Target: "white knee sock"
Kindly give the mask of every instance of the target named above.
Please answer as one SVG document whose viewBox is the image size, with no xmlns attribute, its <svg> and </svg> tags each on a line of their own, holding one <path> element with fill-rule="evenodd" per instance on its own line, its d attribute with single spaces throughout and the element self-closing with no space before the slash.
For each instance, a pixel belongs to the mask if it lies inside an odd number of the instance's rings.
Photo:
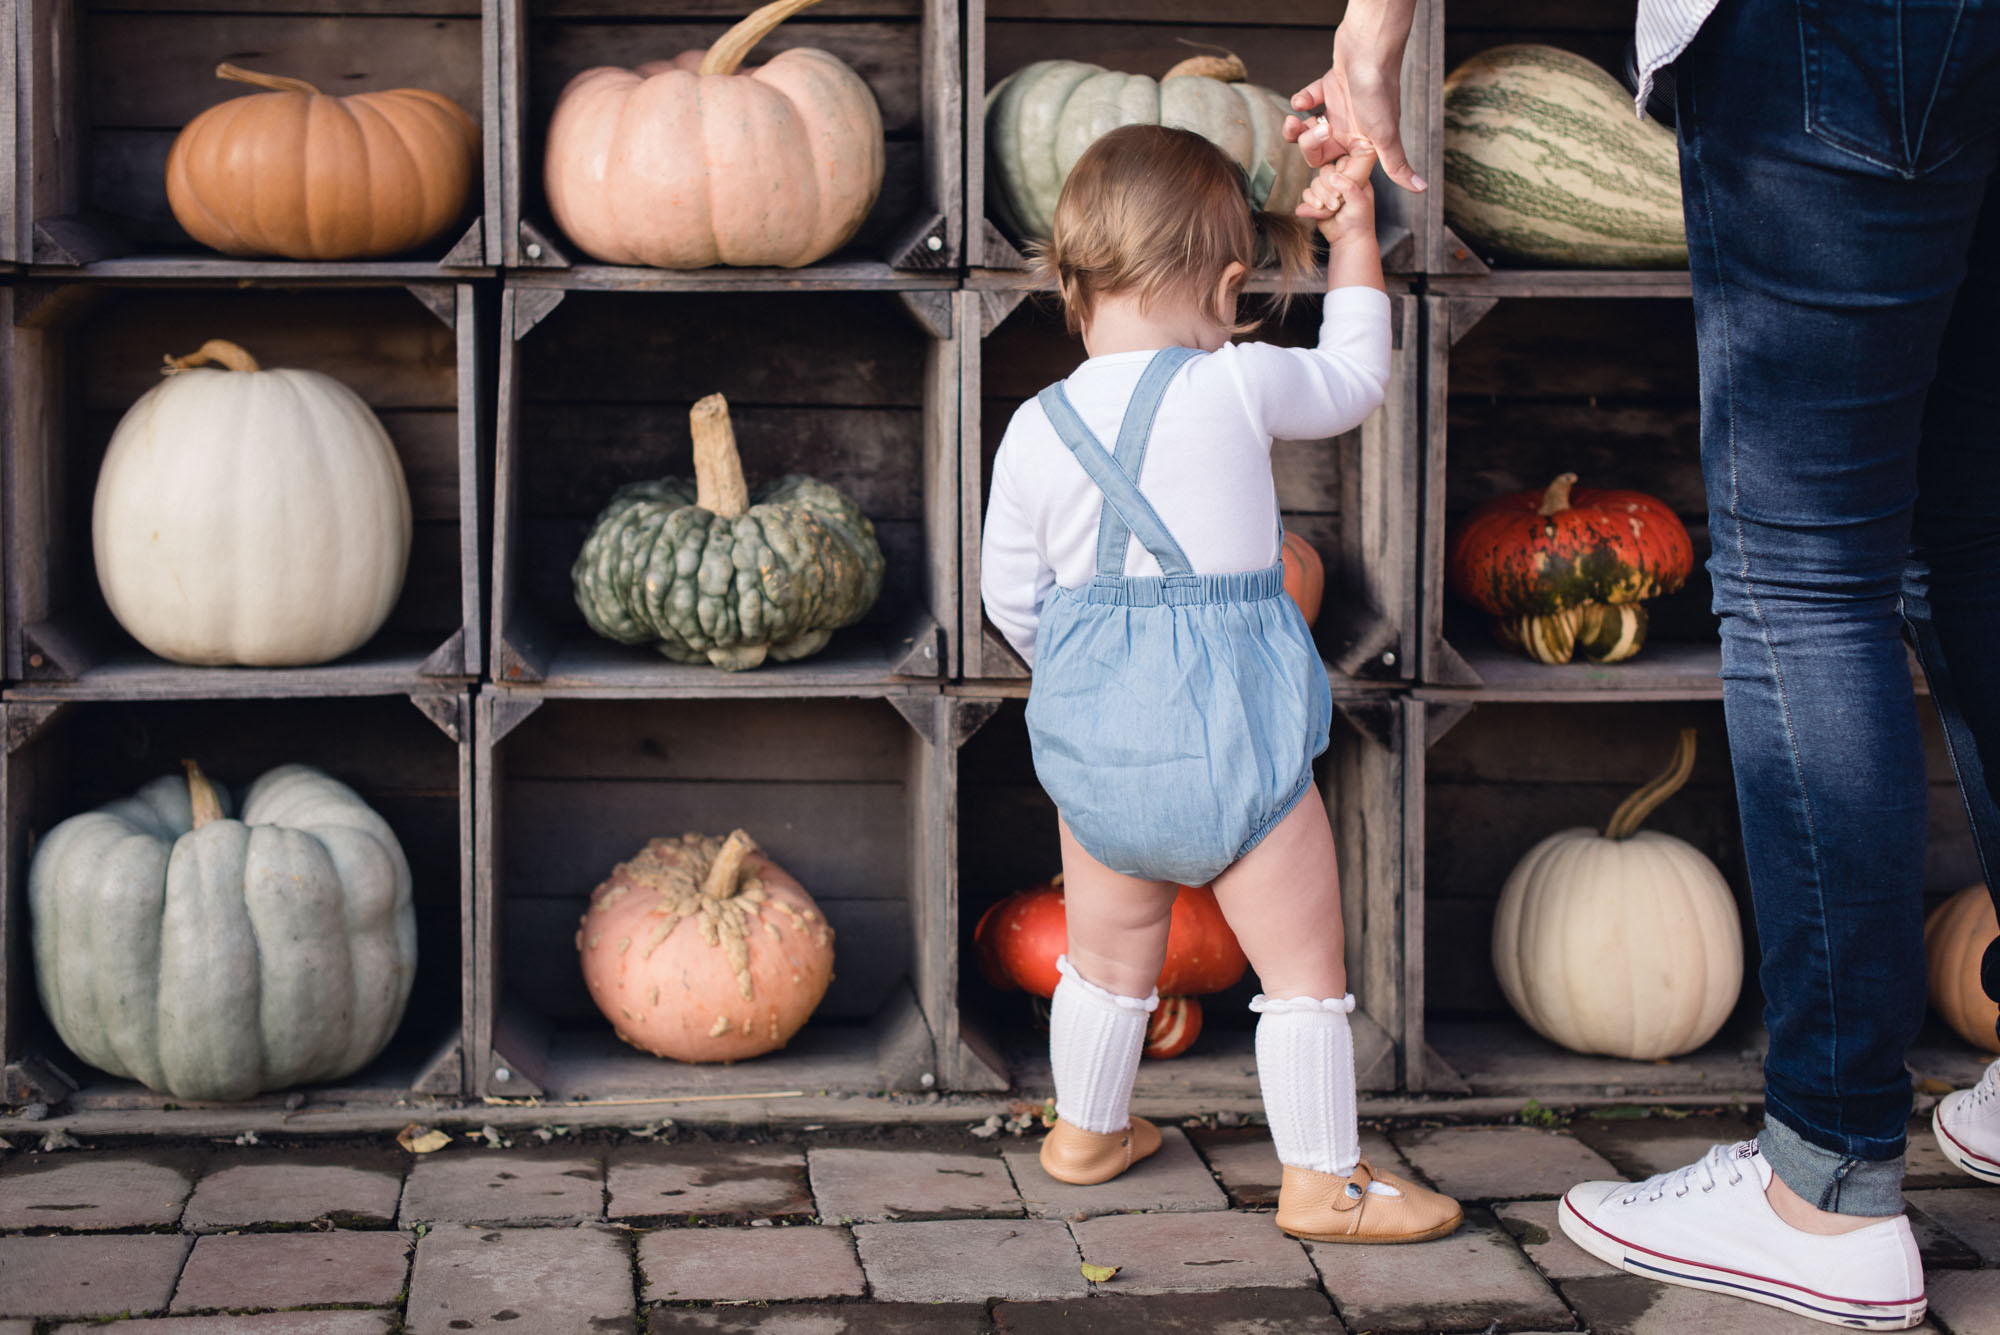
<svg viewBox="0 0 2000 1335">
<path fill-rule="evenodd" d="M 1295 998 L 1274 1000 L 1259 994 L 1249 1007 L 1260 1014 L 1255 1036 L 1256 1064 L 1267 1117 L 1278 1157 L 1284 1165 L 1345 1177 L 1352 1174 L 1360 1158 L 1352 1036 L 1347 1016 L 1355 1004 L 1352 995 L 1334 999 Z"/>
<path fill-rule="evenodd" d="M 1061 978 L 1052 998 L 1050 1047 L 1058 1116 L 1082 1130 L 1104 1133 L 1123 1131 L 1128 1124 L 1131 1093 L 1151 1013 L 1158 1004 L 1157 992 L 1145 998 L 1117 996 L 1081 977 L 1064 955 L 1057 962 Z"/>
</svg>

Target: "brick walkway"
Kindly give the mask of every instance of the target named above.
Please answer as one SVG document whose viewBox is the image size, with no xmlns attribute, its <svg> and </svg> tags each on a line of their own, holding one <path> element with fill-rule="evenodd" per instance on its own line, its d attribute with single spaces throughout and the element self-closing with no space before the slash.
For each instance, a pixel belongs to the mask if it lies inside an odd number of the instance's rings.
<svg viewBox="0 0 2000 1335">
<path fill-rule="evenodd" d="M 1166 1129 L 1163 1153 L 1113 1184 L 1083 1191 L 1047 1180 L 1028 1140 L 931 1131 L 902 1144 L 856 1144 L 854 1135 L 786 1133 L 763 1139 L 491 1149 L 468 1139 L 418 1159 L 394 1149 L 178 1147 L 9 1154 L 0 1164 L 0 1335 L 79 1335 L 107 1317 L 134 1335 L 439 1335 L 488 1330 L 530 1335 L 698 1332 L 738 1335 L 1162 1335 L 1280 1335 L 1284 1332 L 1820 1332 L 1826 1327 L 1719 1297 L 1661 1287 L 1607 1269 L 1569 1244 L 1554 1227 L 1555 1196 L 1581 1176 L 1638 1176 L 1684 1163 L 1709 1142 L 1749 1133 L 1738 1117 L 1577 1120 L 1561 1131 L 1515 1126 L 1409 1126 L 1367 1133 L 1374 1162 L 1425 1179 L 1468 1202 L 1468 1225 L 1452 1239 L 1406 1249 L 1300 1245 L 1270 1225 L 1278 1169 L 1261 1130 Z M 1933 1331 L 2000 1335 L 2000 1190 L 1979 1187 L 1938 1160 L 1927 1128 L 1913 1123 L 1910 1202 L 1928 1267 Z M 1083 1261 L 1122 1268 L 1101 1285 L 1082 1278 Z"/>
</svg>

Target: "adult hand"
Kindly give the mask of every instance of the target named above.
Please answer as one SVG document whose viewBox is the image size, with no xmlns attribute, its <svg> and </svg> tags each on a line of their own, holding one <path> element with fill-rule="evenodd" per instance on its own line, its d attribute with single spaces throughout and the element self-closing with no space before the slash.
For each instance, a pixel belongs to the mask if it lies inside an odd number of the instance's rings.
<svg viewBox="0 0 2000 1335">
<path fill-rule="evenodd" d="M 1345 154 L 1351 142 L 1362 138 L 1374 145 L 1385 173 L 1398 185 L 1413 192 L 1427 189 L 1427 182 L 1410 166 L 1400 143 L 1400 69 L 1412 22 L 1415 0 L 1352 0 L 1335 34 L 1332 65 L 1324 76 L 1293 95 L 1292 108 L 1301 113 L 1324 107 L 1323 116 L 1307 119 L 1288 117 L 1283 130 L 1286 140 L 1298 143 L 1308 163 L 1317 169 Z"/>
</svg>

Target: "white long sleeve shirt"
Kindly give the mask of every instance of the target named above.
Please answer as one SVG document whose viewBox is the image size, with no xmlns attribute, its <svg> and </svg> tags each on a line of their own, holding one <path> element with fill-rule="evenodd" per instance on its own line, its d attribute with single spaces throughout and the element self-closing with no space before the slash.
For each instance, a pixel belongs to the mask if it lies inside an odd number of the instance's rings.
<svg viewBox="0 0 2000 1335">
<path fill-rule="evenodd" d="M 1308 440 L 1334 436 L 1360 425 L 1383 401 L 1390 356 L 1389 301 L 1374 288 L 1353 287 L 1327 293 L 1317 348 L 1298 349 L 1253 342 L 1233 344 L 1192 360 L 1172 381 L 1160 405 L 1138 483 L 1198 574 L 1263 570 L 1279 561 L 1280 541 L 1270 450 L 1273 439 Z M 1016 410 L 996 454 L 982 542 L 981 593 L 987 615 L 1024 660 L 1032 664 L 1041 609 L 1053 587 L 1078 588 L 1094 577 L 1102 495 L 1064 444 L 1036 399 Z M 1113 451 L 1126 407 L 1153 352 L 1135 351 L 1087 359 L 1064 383 L 1072 407 L 1108 452 Z M 1134 537 L 1124 556 L 1127 576 L 1159 576 L 1159 564 Z"/>
</svg>

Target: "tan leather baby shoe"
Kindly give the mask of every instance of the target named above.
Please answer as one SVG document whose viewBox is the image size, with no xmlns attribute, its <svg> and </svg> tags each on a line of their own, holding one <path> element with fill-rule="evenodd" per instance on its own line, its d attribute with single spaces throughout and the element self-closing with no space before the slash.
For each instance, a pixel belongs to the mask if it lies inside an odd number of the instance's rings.
<svg viewBox="0 0 2000 1335">
<path fill-rule="evenodd" d="M 1058 1118 L 1040 1145 L 1040 1161 L 1045 1171 L 1056 1180 L 1075 1185 L 1093 1185 L 1108 1181 L 1159 1150 L 1162 1141 L 1156 1126 L 1134 1115 L 1125 1130 L 1108 1133 L 1088 1132 Z"/>
<path fill-rule="evenodd" d="M 1393 1175 L 1376 1173 L 1364 1157 L 1349 1178 L 1284 1165 L 1275 1223 L 1286 1233 L 1304 1240 L 1333 1243 L 1382 1244 L 1424 1241 L 1449 1235 L 1461 1224 L 1464 1215 L 1457 1201 Z"/>
</svg>

